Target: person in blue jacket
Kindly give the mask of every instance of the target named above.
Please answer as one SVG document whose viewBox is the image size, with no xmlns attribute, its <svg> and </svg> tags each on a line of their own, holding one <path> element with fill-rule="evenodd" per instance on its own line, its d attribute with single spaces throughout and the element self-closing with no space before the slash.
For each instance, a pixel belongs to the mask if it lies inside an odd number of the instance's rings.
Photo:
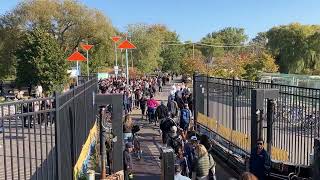
<svg viewBox="0 0 320 180">
<path fill-rule="evenodd" d="M 270 157 L 268 153 L 264 148 L 264 140 L 259 138 L 257 141 L 257 146 L 251 151 L 250 160 L 249 162 L 250 172 L 254 174 L 259 180 L 266 180 L 268 175 L 269 175 L 271 165 L 271 161 Z"/>
</svg>

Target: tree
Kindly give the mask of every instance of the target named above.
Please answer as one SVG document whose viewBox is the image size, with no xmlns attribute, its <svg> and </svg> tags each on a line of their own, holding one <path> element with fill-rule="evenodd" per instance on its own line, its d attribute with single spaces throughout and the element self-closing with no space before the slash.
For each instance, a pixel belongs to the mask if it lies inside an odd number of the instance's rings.
<svg viewBox="0 0 320 180">
<path fill-rule="evenodd" d="M 181 66 L 181 73 L 184 75 L 192 76 L 194 72 L 205 73 L 206 73 L 206 69 L 205 58 L 202 54 L 200 50 L 196 49 L 195 48 L 194 55 L 194 59 L 192 50 L 189 49 L 186 53 L 185 56 L 182 61 Z"/>
<path fill-rule="evenodd" d="M 113 47 L 113 43 L 110 37 L 116 34 L 116 31 L 107 17 L 103 15 L 103 13 L 97 10 L 89 8 L 75 0 L 62 1 L 58 0 L 30 0 L 26 1 L 23 1 L 4 16 L 0 17 L 0 32 L 5 31 L 8 38 L 2 39 L 0 36 L 3 44 L 11 44 L 9 48 L 14 50 L 19 46 L 19 42 L 22 42 L 19 34 L 23 34 L 32 29 L 40 27 L 44 30 L 52 35 L 56 40 L 63 54 L 67 55 L 73 52 L 78 47 L 81 42 L 88 42 L 96 46 L 90 51 L 90 56 L 95 60 L 90 62 L 91 69 L 96 70 L 96 66 L 107 66 L 113 63 L 114 58 Z M 6 52 L 6 50 L 1 51 L 0 49 L 0 67 L 7 66 L 4 62 L 10 62 L 14 70 L 16 62 L 14 56 L 5 55 L 7 57 L 2 57 Z M 4 72 L 4 74 L 12 74 L 12 70 L 11 72 Z"/>
<path fill-rule="evenodd" d="M 204 56 L 209 57 L 223 57 L 226 53 L 230 52 L 239 53 L 241 52 L 241 48 L 237 47 L 220 47 L 218 46 L 223 46 L 244 45 L 244 44 L 248 37 L 247 36 L 243 28 L 227 27 L 225 28 L 208 34 L 199 41 L 203 44 L 210 45 L 201 47 L 201 50 Z"/>
<path fill-rule="evenodd" d="M 271 52 L 280 68 L 280 72 L 287 73 L 303 73 L 309 71 L 312 73 L 313 65 L 318 64 L 314 61 L 318 58 L 314 58 L 319 54 L 317 50 L 312 48 L 312 47 L 316 41 L 312 40 L 317 36 L 312 37 L 316 32 L 320 30 L 320 26 L 310 25 L 302 25 L 298 23 L 294 23 L 287 25 L 274 27 L 267 32 L 267 36 L 268 40 L 267 46 Z"/>
<path fill-rule="evenodd" d="M 257 80 L 259 79 L 262 72 L 273 73 L 278 71 L 278 67 L 275 63 L 275 60 L 271 55 L 264 52 L 263 52 L 259 54 L 252 54 L 246 64 L 244 64 L 244 68 L 245 72 L 242 76 L 244 79 L 253 80 Z"/>
<path fill-rule="evenodd" d="M 25 39 L 22 44 L 20 48 L 19 47 L 15 53 L 18 61 L 17 74 L 17 83 L 21 86 L 37 85 L 38 84 L 42 85 L 45 91 L 49 93 L 53 92 L 55 90 L 62 90 L 63 86 L 66 82 L 68 78 L 67 67 L 67 63 L 58 42 L 51 34 L 47 33 L 47 31 L 40 28 L 36 28 L 26 34 Z"/>
<path fill-rule="evenodd" d="M 166 48 L 164 42 L 169 41 L 174 41 L 178 39 L 176 33 L 169 31 L 167 27 L 163 25 L 153 24 L 155 25 L 139 24 L 133 24 L 128 26 L 128 31 L 129 35 L 132 39 L 133 44 L 138 48 L 133 51 L 134 66 L 138 68 L 139 71 L 146 73 L 153 72 L 156 68 L 162 69 L 163 66 L 165 70 L 169 70 L 168 67 L 170 64 L 171 58 L 176 58 L 174 59 L 178 61 L 180 57 L 180 53 L 179 49 L 174 48 L 170 46 Z M 177 69 L 179 67 L 174 67 Z"/>
<path fill-rule="evenodd" d="M 168 32 L 167 37 L 165 37 L 165 43 L 166 41 L 169 45 L 166 45 L 166 43 L 162 44 L 162 50 L 160 54 L 160 56 L 163 60 L 162 67 L 162 71 L 166 72 L 181 73 L 182 69 L 181 70 L 181 65 L 184 55 L 185 51 L 185 47 L 184 46 L 179 40 L 178 35 L 174 32 Z M 170 43 L 174 43 L 172 44 L 170 45 Z"/>
<path fill-rule="evenodd" d="M 15 70 L 16 66 L 16 59 L 14 55 L 14 53 L 18 46 L 21 42 L 21 38 L 24 34 L 19 30 L 18 25 L 18 21 L 17 21 L 9 14 L 5 14 L 0 17 L 0 67 L 1 71 L 0 72 L 0 80 L 6 79 L 6 78 L 10 77 L 14 77 L 16 72 Z"/>
</svg>

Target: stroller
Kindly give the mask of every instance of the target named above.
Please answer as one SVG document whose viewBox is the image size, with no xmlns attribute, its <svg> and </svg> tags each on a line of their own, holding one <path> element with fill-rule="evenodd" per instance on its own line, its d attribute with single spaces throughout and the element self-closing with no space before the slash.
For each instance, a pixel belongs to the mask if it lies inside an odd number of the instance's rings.
<svg viewBox="0 0 320 180">
<path fill-rule="evenodd" d="M 132 141 L 134 148 L 134 153 L 137 157 L 139 161 L 141 158 L 142 151 L 141 148 L 140 143 L 136 135 L 136 133 L 140 131 L 140 127 L 137 125 L 133 125 L 132 130 L 133 138 L 132 136 Z"/>
</svg>

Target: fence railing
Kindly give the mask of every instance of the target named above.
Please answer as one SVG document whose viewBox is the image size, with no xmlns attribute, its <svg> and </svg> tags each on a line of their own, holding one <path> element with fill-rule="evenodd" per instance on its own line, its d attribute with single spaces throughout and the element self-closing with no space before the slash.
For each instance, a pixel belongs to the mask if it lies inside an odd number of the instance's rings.
<svg viewBox="0 0 320 180">
<path fill-rule="evenodd" d="M 97 90 L 97 78 L 92 79 L 61 95 L 57 94 L 49 98 L 32 99 L 21 101 L 8 102 L 0 104 L 0 179 L 58 179 L 73 179 L 73 167 L 77 158 L 78 158 L 83 145 L 90 130 L 94 124 L 96 113 L 93 102 L 93 97 Z"/>
<path fill-rule="evenodd" d="M 251 143 L 251 90 L 256 88 L 271 89 L 279 89 L 280 96 L 276 99 L 276 107 L 273 116 L 274 121 L 272 125 L 272 141 L 271 156 L 273 160 L 303 166 L 309 166 L 312 161 L 310 157 L 313 153 L 313 143 L 315 137 L 319 137 L 320 131 L 320 89 L 307 88 L 268 83 L 231 79 L 226 79 L 202 76 L 202 74 L 194 77 L 195 98 L 197 119 L 198 123 L 206 133 L 226 148 L 241 155 L 245 155 L 250 153 Z M 263 130 L 263 137 L 266 141 L 267 135 L 267 127 L 266 112 L 264 112 L 263 124 L 265 128 Z M 265 107 L 267 106 L 267 102 L 265 102 Z"/>
</svg>

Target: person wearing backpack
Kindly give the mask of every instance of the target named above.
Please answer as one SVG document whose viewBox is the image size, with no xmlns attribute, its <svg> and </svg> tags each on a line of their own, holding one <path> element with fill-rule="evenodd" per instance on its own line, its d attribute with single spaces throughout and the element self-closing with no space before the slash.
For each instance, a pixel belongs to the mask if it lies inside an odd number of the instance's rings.
<svg viewBox="0 0 320 180">
<path fill-rule="evenodd" d="M 177 102 L 174 101 L 174 97 L 170 97 L 169 102 L 168 100 L 167 106 L 168 110 L 171 115 L 171 118 L 175 118 L 178 114 L 178 107 Z"/>
<path fill-rule="evenodd" d="M 180 114 L 180 128 L 184 130 L 182 131 L 186 131 L 188 130 L 191 119 L 191 112 L 188 107 L 188 104 L 185 104 L 183 109 L 181 109 Z"/>
<path fill-rule="evenodd" d="M 182 139 L 177 133 L 177 128 L 176 126 L 172 126 L 171 128 L 171 132 L 168 134 L 167 139 L 167 146 L 172 148 L 176 154 L 178 151 L 178 149 L 181 145 L 182 147 Z"/>
<path fill-rule="evenodd" d="M 175 122 L 174 121 L 170 116 L 170 114 L 167 118 L 160 122 L 160 129 L 162 133 L 162 141 L 164 145 L 167 141 L 168 134 L 170 133 L 171 129 L 172 126 L 176 126 Z"/>
</svg>

